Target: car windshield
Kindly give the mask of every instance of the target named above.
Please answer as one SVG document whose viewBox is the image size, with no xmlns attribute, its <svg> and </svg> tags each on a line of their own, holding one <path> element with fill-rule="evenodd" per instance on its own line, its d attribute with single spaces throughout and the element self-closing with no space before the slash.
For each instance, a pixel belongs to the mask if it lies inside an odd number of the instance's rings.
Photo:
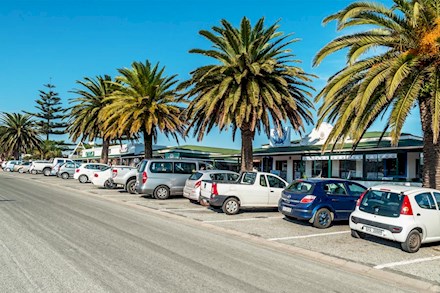
<svg viewBox="0 0 440 293">
<path fill-rule="evenodd" d="M 400 213 L 401 206 L 403 201 L 404 195 L 383 190 L 369 190 L 364 196 L 360 204 L 359 209 L 365 212 L 382 216 L 391 217 L 399 217 Z"/>
<path fill-rule="evenodd" d="M 286 190 L 297 193 L 307 193 L 311 191 L 314 185 L 311 183 L 303 181 L 293 181 L 286 189 Z"/>
</svg>

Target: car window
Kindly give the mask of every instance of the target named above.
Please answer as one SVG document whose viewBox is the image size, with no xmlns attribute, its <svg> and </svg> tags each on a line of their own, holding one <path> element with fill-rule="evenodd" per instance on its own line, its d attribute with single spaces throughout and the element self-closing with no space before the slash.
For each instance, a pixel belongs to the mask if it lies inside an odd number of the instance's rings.
<svg viewBox="0 0 440 293">
<path fill-rule="evenodd" d="M 440 209 L 440 193 L 435 192 L 433 193 L 435 198 L 435 199 L 437 203 L 438 208 Z"/>
<path fill-rule="evenodd" d="M 238 180 L 239 176 L 238 174 L 234 174 L 228 173 L 227 176 L 228 177 L 228 181 L 236 181 Z"/>
<path fill-rule="evenodd" d="M 349 183 L 348 181 L 347 186 L 351 194 L 355 196 L 360 196 L 364 191 L 365 193 L 366 188 L 358 184 L 350 182 Z"/>
<path fill-rule="evenodd" d="M 207 168 L 206 169 L 206 164 L 201 162 L 198 163 L 199 167 L 199 170 L 206 170 Z"/>
<path fill-rule="evenodd" d="M 191 174 L 196 171 L 196 163 L 180 162 L 175 162 L 174 165 L 174 173 L 185 174 Z"/>
<path fill-rule="evenodd" d="M 260 178 L 260 186 L 268 187 L 267 186 L 267 184 L 266 179 L 264 175 L 261 175 Z"/>
<path fill-rule="evenodd" d="M 257 174 L 252 172 L 245 172 L 244 174 L 243 172 L 242 183 L 247 184 L 251 184 L 251 185 L 255 183 L 256 178 Z"/>
<path fill-rule="evenodd" d="M 87 165 L 83 168 L 87 169 L 91 169 L 89 170 L 95 169 L 94 166 L 95 165 Z"/>
<path fill-rule="evenodd" d="M 226 174 L 222 173 L 212 173 L 214 174 L 210 174 L 210 178 L 213 180 L 220 181 L 226 181 Z"/>
<path fill-rule="evenodd" d="M 197 172 L 193 173 L 189 178 L 189 180 L 196 180 L 200 179 L 203 175 L 203 173 Z"/>
<path fill-rule="evenodd" d="M 110 166 L 105 166 L 101 165 L 100 167 L 99 165 L 99 169 L 102 171 L 104 171 L 110 169 Z"/>
<path fill-rule="evenodd" d="M 146 166 L 148 162 L 147 160 L 143 160 L 138 164 L 137 169 L 137 170 L 139 173 L 144 171 Z"/>
<path fill-rule="evenodd" d="M 311 191 L 314 185 L 314 184 L 308 182 L 302 181 L 293 181 L 286 189 L 286 190 L 297 193 L 307 193 Z"/>
<path fill-rule="evenodd" d="M 381 190 L 369 190 L 364 196 L 360 204 L 359 209 L 365 212 L 378 215 L 389 217 L 400 217 L 400 212 L 401 206 L 405 195 Z"/>
<path fill-rule="evenodd" d="M 331 183 L 327 183 L 323 185 L 324 191 L 326 194 L 331 195 L 347 195 L 347 192 L 343 183 L 338 182 L 335 182 Z"/>
<path fill-rule="evenodd" d="M 153 173 L 172 173 L 173 171 L 173 164 L 170 162 L 152 162 L 150 166 L 150 171 Z"/>
<path fill-rule="evenodd" d="M 415 200 L 419 206 L 420 207 L 423 209 L 436 209 L 436 204 L 435 206 L 434 200 L 431 194 L 426 192 L 427 193 L 422 193 L 415 196 Z"/>
<path fill-rule="evenodd" d="M 278 178 L 274 176 L 268 175 L 267 174 L 267 179 L 269 183 L 269 186 L 273 188 L 285 188 L 285 183 Z"/>
</svg>

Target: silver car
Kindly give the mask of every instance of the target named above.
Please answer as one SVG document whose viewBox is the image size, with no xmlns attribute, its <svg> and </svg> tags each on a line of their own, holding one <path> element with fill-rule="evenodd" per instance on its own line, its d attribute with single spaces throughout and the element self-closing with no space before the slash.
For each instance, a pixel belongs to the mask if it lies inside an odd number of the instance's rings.
<svg viewBox="0 0 440 293">
<path fill-rule="evenodd" d="M 183 195 L 183 190 L 186 181 L 192 173 L 202 169 L 210 169 L 213 167 L 205 162 L 187 159 L 144 159 L 138 166 L 138 170 L 136 184 L 135 188 L 137 193 L 150 195 L 158 199 L 168 199 L 170 196 Z"/>
<path fill-rule="evenodd" d="M 68 162 L 60 166 L 59 170 L 57 172 L 57 177 L 61 177 L 63 179 L 67 179 L 72 178 L 75 172 L 75 169 L 79 167 L 82 164 L 78 163 Z"/>
</svg>

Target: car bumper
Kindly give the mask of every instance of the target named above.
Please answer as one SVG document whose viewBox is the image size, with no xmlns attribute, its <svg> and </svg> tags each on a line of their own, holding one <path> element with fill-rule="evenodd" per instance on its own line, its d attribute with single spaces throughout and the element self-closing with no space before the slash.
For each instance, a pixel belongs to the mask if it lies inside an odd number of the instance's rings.
<svg viewBox="0 0 440 293">
<path fill-rule="evenodd" d="M 148 188 L 143 188 L 138 186 L 137 185 L 135 189 L 138 194 L 143 194 L 152 195 L 154 191 L 154 189 Z"/>
<path fill-rule="evenodd" d="M 228 196 L 217 195 L 215 196 L 210 198 L 209 200 L 209 204 L 214 207 L 221 207 Z"/>
<path fill-rule="evenodd" d="M 303 207 L 295 207 L 288 205 L 284 205 L 281 200 L 278 206 L 278 211 L 284 215 L 295 218 L 305 220 L 310 220 L 313 216 L 313 210 L 306 209 Z"/>
<path fill-rule="evenodd" d="M 195 200 L 199 201 L 200 197 L 196 189 L 192 188 L 187 188 L 185 187 L 183 191 L 183 196 L 191 200 Z"/>
</svg>

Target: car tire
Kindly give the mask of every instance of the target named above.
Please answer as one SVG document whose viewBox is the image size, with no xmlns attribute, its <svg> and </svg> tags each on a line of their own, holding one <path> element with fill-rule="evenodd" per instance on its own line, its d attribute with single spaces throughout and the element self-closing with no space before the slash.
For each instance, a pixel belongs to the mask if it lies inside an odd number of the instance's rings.
<svg viewBox="0 0 440 293">
<path fill-rule="evenodd" d="M 51 170 L 50 168 L 46 168 L 42 170 L 44 171 L 43 172 L 44 176 L 50 176 Z"/>
<path fill-rule="evenodd" d="M 409 253 L 414 253 L 418 251 L 421 245 L 421 243 L 422 239 L 421 234 L 418 230 L 415 229 L 411 231 L 410 232 L 407 237 L 405 242 L 402 242 L 401 245 L 402 250 Z"/>
<path fill-rule="evenodd" d="M 88 182 L 88 178 L 87 176 L 83 174 L 84 175 L 80 175 L 78 179 L 80 183 L 86 183 Z"/>
<path fill-rule="evenodd" d="M 351 229 L 351 236 L 354 238 L 361 239 L 365 239 L 366 235 L 364 232 L 357 231 L 353 229 Z"/>
<path fill-rule="evenodd" d="M 230 215 L 234 215 L 238 213 L 240 209 L 240 204 L 237 198 L 229 198 L 227 199 L 226 199 L 222 206 L 222 210 L 225 214 Z"/>
<path fill-rule="evenodd" d="M 159 185 L 154 191 L 154 192 L 153 196 L 157 199 L 163 200 L 168 199 L 170 195 L 170 191 L 168 187 L 163 185 Z"/>
<path fill-rule="evenodd" d="M 37 171 L 36 170 L 32 170 L 31 173 L 31 174 L 36 175 L 37 173 Z"/>
<path fill-rule="evenodd" d="M 316 212 L 314 217 L 313 226 L 320 229 L 324 229 L 330 227 L 330 226 L 332 222 L 332 216 L 330 210 L 329 210 L 326 208 L 321 208 Z"/>
<path fill-rule="evenodd" d="M 136 184 L 136 180 L 132 179 L 131 181 L 130 179 L 126 185 L 126 191 L 131 194 L 136 194 L 135 186 Z"/>
<path fill-rule="evenodd" d="M 11 172 L 11 169 L 9 168 L 5 168 L 6 173 L 7 172 Z"/>
<path fill-rule="evenodd" d="M 19 168 L 21 169 L 18 169 L 18 173 L 23 174 L 24 172 L 23 173 L 23 168 Z"/>
<path fill-rule="evenodd" d="M 67 180 L 65 179 L 69 179 L 69 174 L 66 172 L 65 172 L 61 174 L 61 178 Z"/>
<path fill-rule="evenodd" d="M 104 187 L 107 189 L 111 189 L 115 188 L 116 185 L 112 182 L 110 180 L 106 180 L 104 183 Z"/>
</svg>

